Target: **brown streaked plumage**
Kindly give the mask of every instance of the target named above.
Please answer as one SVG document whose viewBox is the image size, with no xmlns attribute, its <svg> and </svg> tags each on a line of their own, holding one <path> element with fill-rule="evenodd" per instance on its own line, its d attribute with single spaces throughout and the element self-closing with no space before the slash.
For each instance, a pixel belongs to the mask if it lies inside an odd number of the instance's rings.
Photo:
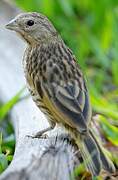
<svg viewBox="0 0 118 180">
<path fill-rule="evenodd" d="M 79 66 L 76 61 L 74 56 L 72 52 L 65 44 L 50 21 L 44 15 L 36 13 L 24 13 L 19 15 L 6 26 L 7 28 L 15 31 L 22 36 L 22 38 L 26 41 L 28 45 L 24 55 L 23 64 L 28 87 L 33 98 L 36 104 L 42 111 L 47 117 L 50 124 L 50 127 L 37 133 L 35 137 L 39 137 L 43 133 L 55 127 L 56 122 L 57 123 L 65 127 L 73 138 L 74 138 L 79 148 L 85 164 L 86 168 L 94 175 L 98 175 L 100 172 L 102 167 L 111 172 L 115 171 L 113 164 L 104 154 L 103 149 L 94 136 L 90 124 L 92 115 L 91 111 L 91 107 L 89 99 L 89 95 L 86 86 L 86 84 Z"/>
</svg>

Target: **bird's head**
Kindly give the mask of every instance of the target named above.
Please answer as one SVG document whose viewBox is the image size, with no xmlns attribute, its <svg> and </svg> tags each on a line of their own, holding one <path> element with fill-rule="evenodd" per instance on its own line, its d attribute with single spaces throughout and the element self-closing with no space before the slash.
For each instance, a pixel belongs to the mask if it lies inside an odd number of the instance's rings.
<svg viewBox="0 0 118 180">
<path fill-rule="evenodd" d="M 54 36 L 57 36 L 57 32 L 53 25 L 52 24 L 48 19 L 47 17 L 43 15 L 38 13 L 33 12 L 31 13 L 23 13 L 18 15 L 6 25 L 6 28 L 17 32 L 19 34 L 29 43 L 40 42 L 51 40 L 49 39 L 54 38 Z"/>
</svg>

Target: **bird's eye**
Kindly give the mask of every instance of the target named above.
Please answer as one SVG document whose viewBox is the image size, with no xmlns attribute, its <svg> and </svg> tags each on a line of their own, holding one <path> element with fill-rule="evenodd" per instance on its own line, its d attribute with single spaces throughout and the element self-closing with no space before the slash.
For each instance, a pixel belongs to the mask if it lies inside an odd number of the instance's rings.
<svg viewBox="0 0 118 180">
<path fill-rule="evenodd" d="M 32 20 L 28 20 L 27 23 L 28 26 L 33 26 L 34 25 L 34 21 Z"/>
</svg>

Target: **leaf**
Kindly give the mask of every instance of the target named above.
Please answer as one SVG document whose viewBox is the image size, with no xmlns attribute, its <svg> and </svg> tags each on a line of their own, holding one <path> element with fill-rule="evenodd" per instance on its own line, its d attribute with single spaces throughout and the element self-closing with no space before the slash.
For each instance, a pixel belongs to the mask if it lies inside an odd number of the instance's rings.
<svg viewBox="0 0 118 180">
<path fill-rule="evenodd" d="M 117 168 L 118 166 L 118 153 L 113 153 L 112 155 L 113 161 L 116 165 Z"/>
<path fill-rule="evenodd" d="M 91 52 L 92 50 L 96 57 L 96 60 L 99 60 L 99 64 L 103 65 L 101 66 L 104 67 L 106 70 L 109 66 L 109 64 L 110 62 L 108 58 L 105 54 L 103 50 L 100 46 L 100 43 L 98 39 L 93 35 L 89 34 L 89 39 L 91 50 Z"/>
<path fill-rule="evenodd" d="M 8 137 L 4 138 L 3 145 L 4 146 L 6 146 L 13 147 L 15 143 L 15 138 L 14 134 L 9 135 Z"/>
<path fill-rule="evenodd" d="M 0 121 L 2 121 L 5 116 L 6 116 L 9 111 L 20 99 L 20 97 L 24 90 L 24 88 L 21 90 L 10 100 L 0 108 Z"/>
<path fill-rule="evenodd" d="M 92 180 L 103 180 L 103 178 L 99 176 L 97 177 L 93 177 Z"/>
<path fill-rule="evenodd" d="M 108 99 L 106 99 L 99 94 L 94 87 L 95 86 L 91 86 L 90 90 L 91 94 L 90 93 L 91 97 L 90 95 L 91 99 L 91 103 L 94 111 L 96 111 L 98 113 L 105 115 L 105 116 L 113 118 L 114 120 L 118 120 L 118 116 L 117 105 L 114 103 L 108 103 L 110 102 L 106 100 Z"/>
<path fill-rule="evenodd" d="M 13 155 L 8 155 L 7 158 L 8 161 L 11 162 L 13 158 Z"/>
<path fill-rule="evenodd" d="M 114 59 L 113 61 L 112 59 L 112 67 L 113 79 L 115 84 L 118 85 L 118 59 Z"/>
<path fill-rule="evenodd" d="M 7 158 L 4 154 L 0 154 L 0 173 L 4 171 L 8 166 L 8 162 Z"/>
<path fill-rule="evenodd" d="M 2 142 L 2 133 L 0 133 L 0 155 L 2 152 L 2 146 L 1 148 Z"/>
<path fill-rule="evenodd" d="M 76 169 L 75 167 L 74 174 L 75 178 L 76 177 L 83 174 L 85 172 L 85 168 L 84 163 L 81 163 Z"/>
<path fill-rule="evenodd" d="M 100 116 L 100 124 L 106 136 L 106 138 L 108 138 L 113 144 L 118 146 L 118 128 L 110 124 L 104 116 Z"/>
<path fill-rule="evenodd" d="M 8 145 L 4 146 L 3 144 L 2 149 L 2 153 L 3 151 L 5 155 L 8 155 L 13 154 L 14 150 L 14 148 L 10 146 L 6 146 Z"/>
</svg>

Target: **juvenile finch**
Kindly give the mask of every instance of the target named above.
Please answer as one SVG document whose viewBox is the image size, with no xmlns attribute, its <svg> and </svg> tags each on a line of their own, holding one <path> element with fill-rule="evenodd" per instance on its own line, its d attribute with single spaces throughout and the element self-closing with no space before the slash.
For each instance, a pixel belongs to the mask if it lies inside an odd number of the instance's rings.
<svg viewBox="0 0 118 180">
<path fill-rule="evenodd" d="M 36 104 L 47 117 L 50 127 L 41 131 L 37 133 L 35 137 L 39 137 L 45 132 L 54 128 L 57 123 L 61 125 L 66 128 L 68 132 L 75 141 L 79 148 L 84 162 L 86 167 L 91 173 L 93 176 L 98 175 L 103 167 L 105 169 L 110 172 L 114 172 L 115 169 L 113 164 L 108 157 L 104 155 L 103 149 L 96 139 L 93 133 L 91 125 L 91 121 L 92 115 L 88 92 L 84 78 L 79 66 L 72 52 L 65 44 L 50 21 L 44 15 L 32 12 L 33 13 L 25 13 L 21 14 L 16 17 L 6 25 L 6 28 L 16 31 L 27 43 L 27 48 L 25 52 L 23 60 L 23 64 L 25 75 L 29 90 Z"/>
</svg>

